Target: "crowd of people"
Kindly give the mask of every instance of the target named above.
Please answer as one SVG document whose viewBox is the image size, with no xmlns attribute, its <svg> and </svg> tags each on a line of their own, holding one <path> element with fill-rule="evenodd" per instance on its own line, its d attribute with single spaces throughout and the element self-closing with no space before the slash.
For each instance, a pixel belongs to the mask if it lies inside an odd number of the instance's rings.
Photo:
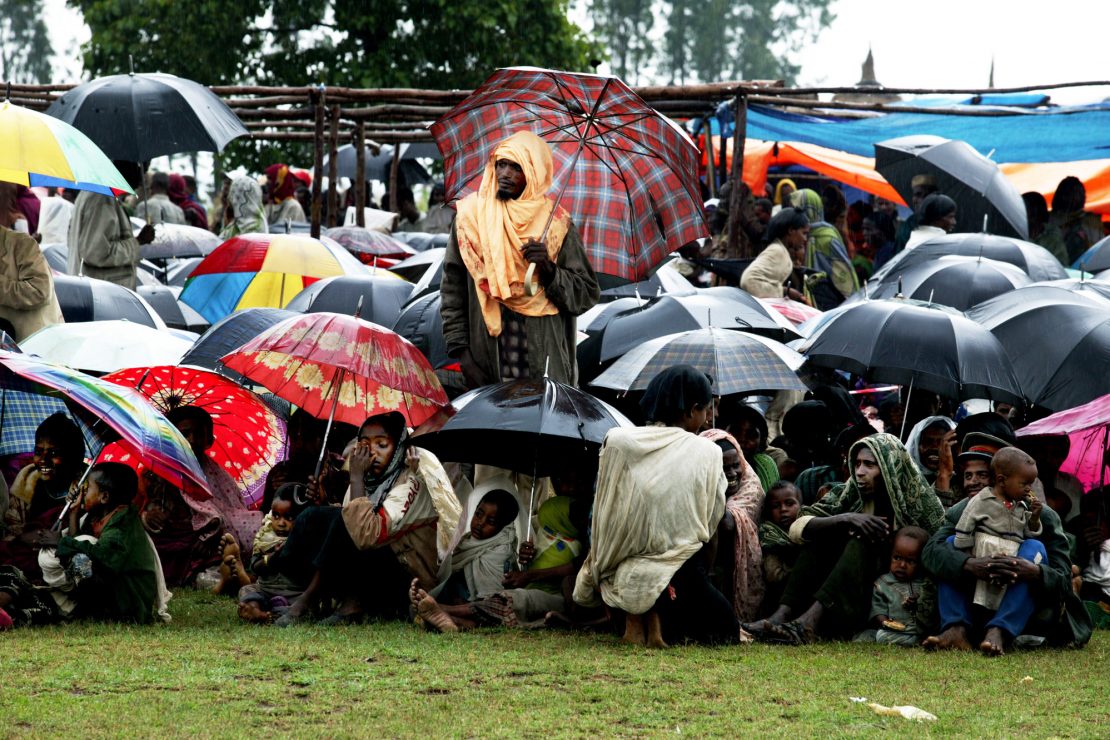
<svg viewBox="0 0 1110 740">
<path fill-rule="evenodd" d="M 439 461 L 395 412 L 369 415 L 358 429 L 337 423 L 327 440 L 327 464 L 318 469 L 326 422 L 297 409 L 288 419 L 287 459 L 272 468 L 258 509 L 248 508 L 234 481 L 206 453 L 215 440 L 212 417 L 199 407 L 180 406 L 168 414 L 201 463 L 212 496 L 202 498 L 119 462 L 84 463 L 90 452 L 76 423 L 60 413 L 41 421 L 30 453 L 6 458 L 0 483 L 0 627 L 22 627 L 83 617 L 143 623 L 169 618 L 170 590 L 193 587 L 213 589 L 244 622 L 280 625 L 406 618 L 443 633 L 487 627 L 611 631 L 629 643 L 658 647 L 687 642 L 807 644 L 829 638 L 1001 654 L 1015 647 L 1082 646 L 1110 612 L 1110 527 L 1104 490 L 1085 491 L 1061 471 L 1067 438 L 1017 438 L 1008 407 L 970 414 L 958 402 L 927 393 L 852 396 L 835 381 L 788 400 L 773 421 L 759 400 L 718 396 L 712 377 L 680 363 L 656 374 L 635 407 L 641 426 L 612 428 L 596 452 L 559 461 L 558 472 L 545 480 L 468 461 Z M 546 377 L 572 385 L 578 383 L 575 318 L 599 302 L 600 288 L 572 216 L 550 199 L 554 160 L 546 142 L 522 131 L 496 146 L 476 194 L 407 221 L 441 224 L 449 231 L 441 289 L 444 340 L 468 387 Z M 915 183 L 916 214 L 898 225 L 890 203 L 848 207 L 833 184 L 820 193 L 782 179 L 768 198 L 755 199 L 745 184 L 722 195 L 705 255 L 728 259 L 723 214 L 729 197 L 745 198 L 744 239 L 763 248 L 738 281 L 753 296 L 797 299 L 827 309 L 854 292 L 872 267 L 930 234 L 951 231 L 957 205 L 923 180 Z M 249 176 L 228 180 L 219 219 L 210 219 L 177 176 L 153 176 L 138 209 L 148 222 L 207 224 L 225 236 L 264 230 L 268 222 L 304 219 L 298 171 L 279 164 L 266 170 L 266 188 Z M 133 285 L 138 244 L 151 237 L 148 225 L 135 237 L 119 200 L 82 193 L 73 206 L 69 227 L 72 271 Z M 1039 232 L 1060 239 L 1068 256 L 1091 241 L 1079 194 L 1058 204 Z M 13 231 L 23 192 L 0 183 L 1 246 L 15 254 L 38 243 Z M 8 318 L 17 340 L 31 329 Z M 34 295 L 49 304 L 49 283 Z"/>
</svg>

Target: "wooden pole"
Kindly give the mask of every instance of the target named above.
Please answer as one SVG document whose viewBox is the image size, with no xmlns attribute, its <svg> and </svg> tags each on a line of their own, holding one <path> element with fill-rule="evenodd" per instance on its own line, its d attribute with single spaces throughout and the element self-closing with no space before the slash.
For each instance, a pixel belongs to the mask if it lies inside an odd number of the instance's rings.
<svg viewBox="0 0 1110 740">
<path fill-rule="evenodd" d="M 312 190 L 311 236 L 319 239 L 321 223 L 321 177 L 323 170 L 324 142 L 324 115 L 325 91 L 322 87 L 310 94 L 310 105 L 314 106 L 315 120 L 314 143 L 314 173 Z"/>
<path fill-rule="evenodd" d="M 741 192 L 746 126 L 747 100 L 745 95 L 738 95 L 735 100 L 732 163 L 730 179 L 730 193 L 728 227 L 728 254 L 733 255 L 739 254 L 741 258 L 750 257 L 750 245 L 747 239 L 741 239 L 741 211 L 743 206 Z"/>
<path fill-rule="evenodd" d="M 331 116 L 329 142 L 329 158 L 328 173 L 329 183 L 327 205 L 327 224 L 329 228 L 336 227 L 339 207 L 338 192 L 338 160 L 339 114 L 340 107 L 337 103 L 330 106 Z"/>
<path fill-rule="evenodd" d="M 401 143 L 399 142 L 394 144 L 393 155 L 390 170 L 389 192 L 390 198 L 390 210 L 395 213 L 399 213 L 399 170 L 401 154 Z"/>
<path fill-rule="evenodd" d="M 707 166 L 706 170 L 706 174 L 709 196 L 711 199 L 717 197 L 717 183 L 712 132 L 711 117 L 706 115 L 702 120 L 705 139 L 705 149 Z"/>
<path fill-rule="evenodd" d="M 365 168 L 365 123 L 361 121 L 357 124 L 356 135 L 356 172 L 355 195 L 356 223 L 360 228 L 365 226 L 366 185 Z"/>
</svg>

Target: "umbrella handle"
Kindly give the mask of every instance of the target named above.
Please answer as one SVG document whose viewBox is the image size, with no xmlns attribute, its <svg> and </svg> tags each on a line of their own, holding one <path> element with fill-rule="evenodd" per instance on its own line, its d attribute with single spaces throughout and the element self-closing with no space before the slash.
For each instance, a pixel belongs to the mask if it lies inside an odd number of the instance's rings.
<svg viewBox="0 0 1110 740">
<path fill-rule="evenodd" d="M 535 278 L 536 263 L 529 263 L 524 279 L 525 291 L 528 296 L 535 296 L 539 291 L 539 285 Z"/>
<path fill-rule="evenodd" d="M 60 530 L 63 522 L 74 502 L 67 496 L 66 502 L 58 518 L 52 528 L 54 530 Z M 94 459 L 91 459 L 82 476 L 77 483 L 78 491 L 83 486 L 90 473 L 94 463 Z"/>
</svg>

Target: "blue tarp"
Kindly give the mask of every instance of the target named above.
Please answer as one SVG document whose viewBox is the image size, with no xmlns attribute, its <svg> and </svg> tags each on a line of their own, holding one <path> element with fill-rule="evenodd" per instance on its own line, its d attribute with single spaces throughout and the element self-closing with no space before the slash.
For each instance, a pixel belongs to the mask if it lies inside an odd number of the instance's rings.
<svg viewBox="0 0 1110 740">
<path fill-rule="evenodd" d="M 760 140 L 804 142 L 873 158 L 875 142 L 908 135 L 927 134 L 965 141 L 984 155 L 990 154 L 994 162 L 1061 162 L 1110 158 L 1110 106 L 1085 106 L 1053 109 L 1049 112 L 1022 113 L 993 117 L 936 114 L 890 113 L 871 118 L 851 119 L 789 113 L 761 106 L 750 106 L 747 115 L 747 138 Z M 727 112 L 725 136 L 731 133 L 731 111 L 724 106 L 717 115 Z"/>
</svg>

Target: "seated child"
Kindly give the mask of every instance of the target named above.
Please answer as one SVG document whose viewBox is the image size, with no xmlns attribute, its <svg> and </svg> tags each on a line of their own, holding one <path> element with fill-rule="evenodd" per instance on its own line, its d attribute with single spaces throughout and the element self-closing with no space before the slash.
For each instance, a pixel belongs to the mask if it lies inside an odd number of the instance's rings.
<svg viewBox="0 0 1110 740">
<path fill-rule="evenodd" d="M 931 625 L 935 602 L 930 584 L 918 570 L 921 554 L 929 536 L 925 530 L 918 527 L 910 526 L 899 529 L 893 539 L 889 572 L 875 580 L 870 618 L 875 629 L 874 641 L 879 643 L 912 646 L 918 645 L 926 636 Z"/>
<path fill-rule="evenodd" d="M 71 616 L 125 622 L 148 623 L 153 621 L 159 599 L 158 572 L 159 568 L 154 549 L 143 527 L 137 510 L 132 503 L 137 493 L 138 479 L 134 470 L 125 464 L 106 462 L 94 465 L 70 514 L 69 527 L 65 536 L 53 531 L 44 537 L 44 547 L 56 546 L 56 557 L 64 568 L 67 582 L 73 586 L 71 596 L 76 603 Z M 79 526 L 78 515 L 82 510 L 85 515 Z"/>
<path fill-rule="evenodd" d="M 271 622 L 276 614 L 280 615 L 303 590 L 301 586 L 282 572 L 277 565 L 271 566 L 271 558 L 282 549 L 297 517 L 304 507 L 296 502 L 306 500 L 307 486 L 299 483 L 287 483 L 280 486 L 273 495 L 270 512 L 264 519 L 254 540 L 250 569 L 257 577 L 257 582 L 241 586 L 239 590 L 239 605 L 238 612 L 241 619 L 253 622 Z M 234 545 L 233 540 L 225 545 Z"/>
<path fill-rule="evenodd" d="M 759 535 L 763 556 L 763 571 L 766 588 L 764 603 L 778 605 L 788 577 L 801 548 L 789 539 L 788 532 L 790 527 L 797 518 L 801 507 L 801 494 L 793 484 L 783 479 L 773 483 L 767 494 Z"/>
<path fill-rule="evenodd" d="M 418 580 L 414 579 L 409 592 L 411 603 L 424 623 L 440 631 L 452 632 L 477 626 L 477 616 L 471 603 L 491 596 L 502 590 L 503 577 L 512 568 L 516 553 L 516 530 L 512 525 L 520 511 L 517 500 L 509 491 L 498 488 L 484 494 L 475 509 L 469 529 L 441 565 L 438 585 L 430 594 L 420 588 Z"/>
<path fill-rule="evenodd" d="M 1032 487 L 1038 473 L 1035 461 L 1026 453 L 1016 448 L 1008 447 L 1000 450 L 994 455 L 991 466 L 995 483 L 992 487 L 984 489 L 970 499 L 955 529 L 953 544 L 956 548 L 968 551 L 974 557 L 990 557 L 997 554 L 1014 556 L 1025 539 L 1038 537 L 1042 531 L 1040 515 L 1044 505 L 1032 494 Z M 1006 588 L 984 581 L 978 581 L 973 602 L 992 610 L 997 610 Z"/>
</svg>

